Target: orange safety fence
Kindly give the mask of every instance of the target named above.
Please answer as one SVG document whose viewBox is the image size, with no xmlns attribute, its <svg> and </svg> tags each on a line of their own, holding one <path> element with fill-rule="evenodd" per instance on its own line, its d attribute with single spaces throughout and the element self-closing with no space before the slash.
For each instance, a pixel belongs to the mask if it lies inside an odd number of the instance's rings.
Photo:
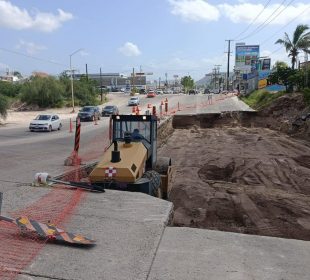
<svg viewBox="0 0 310 280">
<path fill-rule="evenodd" d="M 21 233 L 19 228 L 12 224 L 0 220 L 0 279 L 7 280 L 16 279 L 19 274 L 23 273 L 44 247 L 47 241 L 39 239 L 37 235 Z M 52 223 L 62 227 L 74 212 L 79 204 L 86 196 L 88 192 L 78 189 L 67 189 L 61 186 L 56 186 L 39 199 L 23 209 L 9 213 L 10 217 L 15 218 L 23 216 L 45 223 Z M 109 131 L 103 131 L 100 135 L 93 138 L 85 145 L 80 147 L 80 156 L 83 162 L 87 162 L 98 159 L 104 152 L 110 144 Z M 78 172 L 70 172 L 70 177 L 65 180 L 80 181 L 82 176 L 77 167 L 64 167 L 64 173 L 75 170 Z M 79 228 L 75 230 L 79 233 Z"/>
</svg>

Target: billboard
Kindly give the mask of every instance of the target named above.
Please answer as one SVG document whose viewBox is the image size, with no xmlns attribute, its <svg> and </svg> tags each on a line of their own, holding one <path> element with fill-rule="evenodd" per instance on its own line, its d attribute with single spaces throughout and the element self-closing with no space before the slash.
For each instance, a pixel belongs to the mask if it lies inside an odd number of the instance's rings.
<svg viewBox="0 0 310 280">
<path fill-rule="evenodd" d="M 256 68 L 256 64 L 259 56 L 259 45 L 236 45 L 235 67 L 236 70 L 245 71 L 250 71 L 254 68 Z"/>
<path fill-rule="evenodd" d="M 268 76 L 269 76 L 271 72 L 270 69 L 268 69 L 266 70 L 259 70 L 258 73 L 258 89 L 261 89 L 267 87 L 267 82 Z M 268 67 L 270 68 L 270 66 Z"/>
</svg>

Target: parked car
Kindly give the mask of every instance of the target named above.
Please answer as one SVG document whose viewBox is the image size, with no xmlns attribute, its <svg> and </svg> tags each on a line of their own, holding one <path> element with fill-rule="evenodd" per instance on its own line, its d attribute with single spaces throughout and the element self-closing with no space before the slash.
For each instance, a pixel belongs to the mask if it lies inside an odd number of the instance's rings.
<svg viewBox="0 0 310 280">
<path fill-rule="evenodd" d="M 101 113 L 103 117 L 104 116 L 117 115 L 119 114 L 119 110 L 117 106 L 113 105 L 108 105 L 103 108 Z"/>
<path fill-rule="evenodd" d="M 204 92 L 204 94 L 210 94 L 211 93 L 209 89 L 205 89 Z"/>
<path fill-rule="evenodd" d="M 140 101 L 140 100 L 138 96 L 134 96 L 130 98 L 128 102 L 128 106 L 135 106 L 139 105 Z"/>
<path fill-rule="evenodd" d="M 85 106 L 79 111 L 78 116 L 79 117 L 81 121 L 94 121 L 95 119 L 99 120 L 101 115 L 99 107 L 95 106 Z"/>
<path fill-rule="evenodd" d="M 139 94 L 146 94 L 146 93 L 145 89 L 140 89 L 139 92 Z"/>
<path fill-rule="evenodd" d="M 62 128 L 62 124 L 60 119 L 58 115 L 54 114 L 39 114 L 35 119 L 30 122 L 29 129 L 31 131 L 47 131 L 51 132 L 53 130 L 59 130 Z"/>
<path fill-rule="evenodd" d="M 164 94 L 173 94 L 173 91 L 170 89 L 168 89 L 164 91 Z"/>
<path fill-rule="evenodd" d="M 156 97 L 156 93 L 153 91 L 149 91 L 147 94 L 148 99 L 149 98 Z"/>
<path fill-rule="evenodd" d="M 163 94 L 163 90 L 159 89 L 156 90 L 156 91 L 158 95 L 161 94 Z"/>
<path fill-rule="evenodd" d="M 196 95 L 194 94 L 198 94 L 198 92 L 196 90 L 192 89 L 191 90 L 190 89 L 188 93 L 189 95 L 193 94 Z"/>
</svg>

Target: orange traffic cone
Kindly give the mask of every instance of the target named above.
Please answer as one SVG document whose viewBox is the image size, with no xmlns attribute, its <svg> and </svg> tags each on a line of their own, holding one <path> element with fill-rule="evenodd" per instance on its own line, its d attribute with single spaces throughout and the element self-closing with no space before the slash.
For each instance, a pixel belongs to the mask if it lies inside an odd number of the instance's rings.
<svg viewBox="0 0 310 280">
<path fill-rule="evenodd" d="M 136 114 L 136 106 L 133 106 L 132 109 L 132 114 Z"/>
</svg>

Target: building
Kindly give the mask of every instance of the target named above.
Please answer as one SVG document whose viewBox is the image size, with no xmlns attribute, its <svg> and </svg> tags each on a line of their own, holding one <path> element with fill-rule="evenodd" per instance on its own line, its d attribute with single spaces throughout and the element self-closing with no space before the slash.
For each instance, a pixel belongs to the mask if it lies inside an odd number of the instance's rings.
<svg viewBox="0 0 310 280">
<path fill-rule="evenodd" d="M 119 73 L 99 73 L 95 74 L 88 74 L 88 78 L 97 81 L 99 87 L 101 86 L 109 89 L 118 88 L 118 89 L 131 87 L 133 86 L 137 88 L 145 88 L 146 84 L 146 76 L 144 75 L 135 75 L 133 78 L 132 76 L 128 77 L 126 75 Z M 73 79 L 80 79 L 83 75 L 85 78 L 85 74 L 75 74 Z"/>
</svg>

